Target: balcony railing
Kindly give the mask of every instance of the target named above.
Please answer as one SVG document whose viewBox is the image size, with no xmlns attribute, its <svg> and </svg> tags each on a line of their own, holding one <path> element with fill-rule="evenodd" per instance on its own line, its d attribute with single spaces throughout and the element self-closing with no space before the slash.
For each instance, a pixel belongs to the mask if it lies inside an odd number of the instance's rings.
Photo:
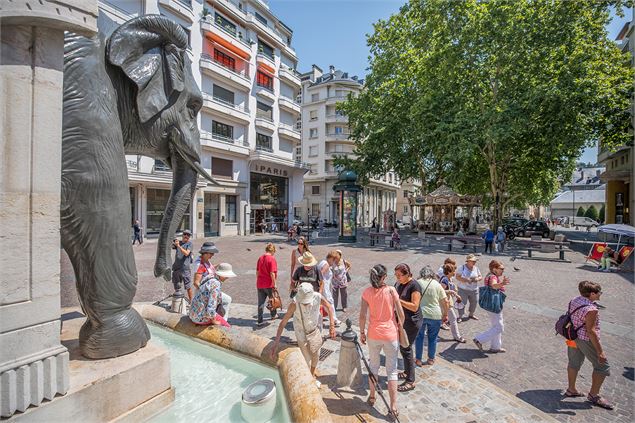
<svg viewBox="0 0 635 423">
<path fill-rule="evenodd" d="M 257 83 L 257 86 L 260 88 L 262 88 L 273 94 L 274 93 L 273 89 L 274 88 L 267 85 L 259 83 Z"/>
<path fill-rule="evenodd" d="M 287 129 L 296 133 L 300 136 L 300 132 L 296 129 L 295 125 L 291 125 L 284 123 L 280 122 L 279 125 L 280 129 L 281 128 Z"/>
<path fill-rule="evenodd" d="M 232 138 L 225 135 L 212 132 L 211 135 L 212 139 L 223 142 L 231 144 L 237 144 L 238 140 Z"/>
<path fill-rule="evenodd" d="M 176 0 L 177 2 L 189 8 L 192 8 L 192 1 L 190 0 Z"/>
<path fill-rule="evenodd" d="M 297 98 L 295 99 L 290 98 L 286 96 L 280 95 L 280 99 L 286 100 L 293 103 L 293 104 L 297 104 L 299 106 L 301 105 L 300 101 Z"/>
<path fill-rule="evenodd" d="M 244 78 L 249 79 L 248 64 L 245 64 L 244 68 L 240 70 L 236 70 L 236 69 L 228 66 L 224 63 L 216 59 L 212 56 L 206 53 L 202 53 L 201 57 L 204 59 L 217 64 L 218 65 L 231 72 Z"/>
<path fill-rule="evenodd" d="M 236 30 L 232 30 L 220 24 L 214 19 L 209 15 L 203 18 L 204 21 L 211 24 L 233 38 L 240 42 L 244 45 L 251 50 L 251 44 L 243 38 L 242 32 Z"/>
<path fill-rule="evenodd" d="M 271 146 L 267 145 L 256 145 L 256 151 L 261 151 L 266 152 L 273 153 L 273 150 Z"/>
<path fill-rule="evenodd" d="M 262 113 L 258 112 L 256 114 L 256 118 L 259 119 L 263 120 L 267 122 L 272 123 L 274 122 L 272 116 Z"/>
<path fill-rule="evenodd" d="M 224 99 L 213 95 L 208 93 L 203 93 L 204 100 L 209 100 L 214 102 L 234 109 L 242 112 L 249 113 L 248 107 L 246 103 L 242 105 L 238 104 L 235 104 Z"/>
<path fill-rule="evenodd" d="M 326 135 L 329 138 L 333 138 L 339 140 L 348 140 L 350 135 L 349 133 L 330 133 Z"/>
</svg>

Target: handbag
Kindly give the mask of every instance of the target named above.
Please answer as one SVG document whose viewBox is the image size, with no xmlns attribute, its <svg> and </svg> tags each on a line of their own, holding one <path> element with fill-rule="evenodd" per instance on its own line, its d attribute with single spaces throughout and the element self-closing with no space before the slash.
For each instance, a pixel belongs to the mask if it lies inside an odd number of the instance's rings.
<svg viewBox="0 0 635 423">
<path fill-rule="evenodd" d="M 485 310 L 494 313 L 498 314 L 502 311 L 504 302 L 506 298 L 506 294 L 498 289 L 494 289 L 487 285 L 479 287 L 479 306 Z"/>
<path fill-rule="evenodd" d="M 344 260 L 344 262 L 346 270 L 346 281 L 350 283 L 352 279 L 349 272 L 350 266 L 351 268 L 350 262 L 349 262 L 346 260 Z"/>
<path fill-rule="evenodd" d="M 219 302 L 216 308 L 216 313 L 223 317 L 225 316 L 226 312 L 222 302 L 222 294 Z"/>
<path fill-rule="evenodd" d="M 298 304 L 301 323 L 309 346 L 309 350 L 314 354 L 320 351 L 323 341 L 321 331 L 319 327 L 319 323 L 310 333 L 307 333 L 303 317 L 302 305 Z"/>
<path fill-rule="evenodd" d="M 268 299 L 266 307 L 271 312 L 273 312 L 277 310 L 282 308 L 282 301 L 280 296 L 276 288 L 273 288 L 271 297 Z"/>
</svg>

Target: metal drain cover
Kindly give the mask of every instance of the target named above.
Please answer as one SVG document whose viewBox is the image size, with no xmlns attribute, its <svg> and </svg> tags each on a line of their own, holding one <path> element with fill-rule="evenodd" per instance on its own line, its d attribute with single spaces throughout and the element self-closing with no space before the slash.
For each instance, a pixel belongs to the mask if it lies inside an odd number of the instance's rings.
<svg viewBox="0 0 635 423">
<path fill-rule="evenodd" d="M 326 348 L 321 348 L 319 356 L 319 361 L 323 361 L 331 355 L 334 351 Z"/>
</svg>

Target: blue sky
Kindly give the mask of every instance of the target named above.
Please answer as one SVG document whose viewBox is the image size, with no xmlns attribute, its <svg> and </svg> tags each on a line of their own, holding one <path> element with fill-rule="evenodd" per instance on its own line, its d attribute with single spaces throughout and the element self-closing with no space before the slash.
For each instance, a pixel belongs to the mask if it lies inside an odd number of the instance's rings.
<svg viewBox="0 0 635 423">
<path fill-rule="evenodd" d="M 406 0 L 268 0 L 273 13 L 294 30 L 293 43 L 299 58 L 298 71 L 303 72 L 309 70 L 314 63 L 326 71 L 331 64 L 337 68 L 363 78 L 367 72 L 369 51 L 366 42 L 366 35 L 373 32 L 373 23 L 380 19 L 385 19 L 397 12 Z M 629 10 L 624 18 L 615 16 L 607 28 L 610 38 L 614 39 L 624 24 L 632 16 Z M 595 147 L 586 150 L 580 159 L 585 162 L 595 162 L 597 153 Z"/>
</svg>

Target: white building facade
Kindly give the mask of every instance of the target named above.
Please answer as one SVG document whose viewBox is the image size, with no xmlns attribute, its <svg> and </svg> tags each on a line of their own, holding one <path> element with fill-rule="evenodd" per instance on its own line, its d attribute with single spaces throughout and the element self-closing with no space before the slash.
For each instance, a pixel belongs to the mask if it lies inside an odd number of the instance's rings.
<svg viewBox="0 0 635 423">
<path fill-rule="evenodd" d="M 296 70 L 298 57 L 291 45 L 292 31 L 274 15 L 264 0 L 170 0 L 128 1 L 100 0 L 99 31 L 108 34 L 118 25 L 133 17 L 145 14 L 161 14 L 178 23 L 189 35 L 193 75 L 203 94 L 204 102 L 199 115 L 199 127 L 201 135 L 201 164 L 221 185 L 214 186 L 200 179 L 198 189 L 182 222 L 181 229 L 190 228 L 197 239 L 206 236 L 241 235 L 261 230 L 275 222 L 281 231 L 292 220 L 293 204 L 302 199 L 303 177 L 306 170 L 295 154 L 302 138 L 296 124 L 301 112 L 298 100 L 301 88 L 300 78 Z M 163 162 L 140 156 L 127 156 L 132 213 L 131 220 L 139 219 L 147 235 L 158 233 L 171 186 L 171 172 Z"/>
<path fill-rule="evenodd" d="M 349 94 L 356 95 L 363 89 L 363 81 L 331 66 L 328 73 L 324 73 L 318 66 L 313 65 L 312 70 L 301 75 L 302 81 L 302 147 L 298 155 L 309 166 L 309 171 L 304 177 L 304 200 L 296 205 L 296 215 L 306 219 L 323 219 L 329 222 L 336 221 L 339 215 L 339 199 L 332 187 L 338 181 L 338 172 L 333 161 L 339 156 L 353 157 L 354 142 L 349 137 L 348 118 L 337 109 L 337 104 L 345 100 Z M 360 192 L 359 199 L 358 224 L 368 227 L 374 219 L 382 223 L 384 211 L 396 211 L 399 182 L 394 172 L 389 172 L 378 179 L 374 179 Z"/>
</svg>

